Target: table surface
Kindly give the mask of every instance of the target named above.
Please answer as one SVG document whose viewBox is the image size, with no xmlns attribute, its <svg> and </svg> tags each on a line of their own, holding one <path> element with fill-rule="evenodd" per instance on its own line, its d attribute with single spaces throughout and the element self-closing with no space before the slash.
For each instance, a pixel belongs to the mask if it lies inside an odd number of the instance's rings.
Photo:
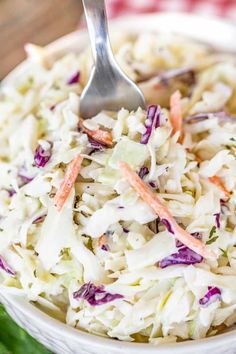
<svg viewBox="0 0 236 354">
<path fill-rule="evenodd" d="M 82 14 L 82 5 L 81 0 L 0 0 L 0 80 L 20 62 L 24 59 L 25 56 L 23 48 L 25 43 L 29 42 L 40 45 L 45 45 L 59 37 L 74 30 L 79 24 L 80 18 Z"/>
</svg>

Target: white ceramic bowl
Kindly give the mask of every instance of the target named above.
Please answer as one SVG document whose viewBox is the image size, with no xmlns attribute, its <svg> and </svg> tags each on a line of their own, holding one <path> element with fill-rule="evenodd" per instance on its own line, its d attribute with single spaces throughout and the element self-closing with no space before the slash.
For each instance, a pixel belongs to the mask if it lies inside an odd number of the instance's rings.
<svg viewBox="0 0 236 354">
<path fill-rule="evenodd" d="M 100 337 L 77 330 L 66 325 L 48 316 L 21 297 L 14 297 L 1 289 L 0 292 L 0 300 L 5 306 L 8 312 L 15 321 L 29 332 L 33 336 L 56 354 L 158 354 L 169 354 L 174 352 L 176 354 L 232 354 L 236 353 L 236 330 L 232 328 L 229 332 L 205 339 L 185 342 L 160 346 L 159 347 L 148 344 L 122 342 L 107 338 Z M 236 52 L 236 26 L 216 19 L 209 19 L 191 15 L 164 13 L 123 18 L 112 22 L 110 28 L 111 32 L 120 31 L 127 31 L 137 33 L 143 31 L 173 32 L 182 34 L 207 43 L 222 50 Z M 53 58 L 57 58 L 70 51 L 81 51 L 87 43 L 88 39 L 85 29 L 68 35 L 59 39 L 46 47 L 49 55 Z M 28 65 L 26 60 L 8 75 L 5 81 L 17 80 L 17 76 L 27 69 Z"/>
</svg>

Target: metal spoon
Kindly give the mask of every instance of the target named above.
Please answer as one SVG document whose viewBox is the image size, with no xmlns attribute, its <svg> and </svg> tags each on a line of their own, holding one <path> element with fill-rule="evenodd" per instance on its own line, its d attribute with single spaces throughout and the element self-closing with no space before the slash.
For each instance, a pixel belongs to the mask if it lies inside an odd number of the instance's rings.
<svg viewBox="0 0 236 354">
<path fill-rule="evenodd" d="M 123 107 L 129 110 L 136 110 L 139 106 L 145 109 L 146 107 L 144 96 L 140 90 L 122 71 L 119 67 L 114 58 L 110 44 L 107 25 L 107 20 L 104 0 L 83 0 L 83 4 L 91 43 L 94 65 L 88 82 L 82 93 L 80 101 L 80 115 L 85 119 L 90 118 L 103 110 L 113 111 L 117 111 Z"/>
</svg>

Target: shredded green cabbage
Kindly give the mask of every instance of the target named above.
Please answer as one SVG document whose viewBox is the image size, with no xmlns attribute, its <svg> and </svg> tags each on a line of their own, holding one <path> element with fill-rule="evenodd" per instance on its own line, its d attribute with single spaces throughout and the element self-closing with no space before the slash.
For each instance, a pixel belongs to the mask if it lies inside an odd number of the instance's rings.
<svg viewBox="0 0 236 354">
<path fill-rule="evenodd" d="M 112 134 L 113 146 L 91 144 L 91 138 L 78 128 L 80 95 L 89 77 L 92 61 L 86 50 L 80 54 L 70 53 L 54 62 L 50 68 L 45 67 L 45 57 L 39 48 L 30 56 L 27 71 L 16 81 L 1 86 L 0 103 L 0 251 L 1 260 L 0 290 L 23 294 L 57 318 L 64 319 L 69 325 L 97 334 L 129 341 L 149 342 L 157 345 L 181 340 L 202 338 L 236 322 L 236 139 L 236 125 L 233 118 L 236 114 L 236 66 L 229 55 L 220 56 L 203 45 L 177 36 L 146 33 L 132 38 L 124 34 L 113 44 L 116 57 L 123 70 L 134 80 L 140 83 L 149 104 L 161 106 L 158 124 L 153 127 L 144 145 L 139 142 L 147 129 L 146 112 L 139 108 L 132 113 L 121 107 L 120 112 L 102 112 L 83 123 L 87 130 L 101 129 Z M 170 223 L 158 219 L 151 206 L 144 202 L 130 186 L 119 169 L 120 161 L 127 162 L 136 174 L 143 168 L 147 172 L 142 177 L 147 186 L 156 193 L 179 225 L 190 234 L 199 236 L 207 249 L 214 252 L 216 259 L 207 259 L 195 264 L 176 264 L 173 260 L 163 270 L 158 263 L 176 253 L 183 246 L 176 241 Z M 68 165 L 79 153 L 83 156 L 82 168 L 60 212 L 54 205 L 54 196 L 61 187 Z M 170 95 L 177 89 L 181 90 L 183 119 L 199 114 L 202 118 L 183 122 L 184 137 L 182 145 L 178 142 L 179 131 L 173 136 L 169 108 Z M 99 289 L 106 298 L 103 304 L 96 299 L 91 306 L 84 296 L 74 296 L 84 284 L 93 284 L 90 288 Z M 199 301 L 207 294 L 210 286 L 219 289 L 218 297 L 204 308 Z M 40 145 L 40 159 L 43 151 L 51 152 L 39 167 L 35 161 L 35 154 Z M 174 75 L 175 69 L 194 72 L 194 80 L 189 81 L 185 76 Z M 171 71 L 173 76 L 167 80 L 159 79 Z M 26 175 L 23 184 L 21 173 L 22 169 Z M 224 115 L 217 115 L 217 111 L 226 111 Z M 183 257 L 189 256 L 187 248 Z"/>
</svg>

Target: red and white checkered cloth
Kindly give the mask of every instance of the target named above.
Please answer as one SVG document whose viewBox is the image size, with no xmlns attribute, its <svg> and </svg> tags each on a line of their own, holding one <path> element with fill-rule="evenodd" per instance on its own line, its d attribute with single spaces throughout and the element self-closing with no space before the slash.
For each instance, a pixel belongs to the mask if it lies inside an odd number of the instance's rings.
<svg viewBox="0 0 236 354">
<path fill-rule="evenodd" d="M 159 11 L 167 11 L 174 12 L 172 11 L 185 12 L 192 12 L 203 15 L 221 16 L 232 20 L 236 20 L 236 0 L 107 0 L 107 9 L 109 17 L 115 17 L 127 14 L 143 13 L 147 13 Z"/>
</svg>

